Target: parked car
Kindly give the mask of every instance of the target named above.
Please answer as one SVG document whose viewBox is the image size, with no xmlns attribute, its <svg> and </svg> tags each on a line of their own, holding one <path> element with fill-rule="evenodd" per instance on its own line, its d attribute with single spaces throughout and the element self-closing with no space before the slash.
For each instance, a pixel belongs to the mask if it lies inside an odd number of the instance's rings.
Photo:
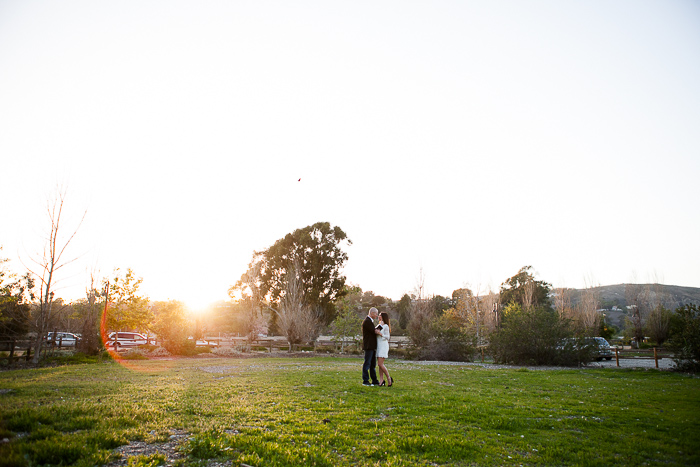
<svg viewBox="0 0 700 467">
<path fill-rule="evenodd" d="M 599 337 L 593 337 L 586 339 L 592 344 L 593 350 L 593 354 L 596 360 L 603 360 L 601 359 L 611 360 L 613 356 L 613 352 L 609 343 L 605 338 Z"/>
<path fill-rule="evenodd" d="M 49 332 L 45 339 L 48 344 L 64 347 L 75 347 L 80 340 L 79 336 L 75 334 L 66 332 Z"/>
<path fill-rule="evenodd" d="M 610 345 L 607 340 L 601 337 L 588 337 L 584 338 L 568 338 L 561 341 L 557 348 L 561 350 L 567 349 L 572 350 L 581 351 L 589 349 L 594 360 L 600 361 L 604 359 L 611 360 L 613 356 L 613 352 Z"/>
<path fill-rule="evenodd" d="M 207 347 L 216 347 L 219 345 L 217 341 L 202 338 L 197 340 L 196 339 L 195 346 L 200 347 L 204 346 Z M 191 341 L 193 340 L 193 337 L 189 337 L 188 340 Z"/>
<path fill-rule="evenodd" d="M 145 345 L 149 343 L 154 344 L 154 339 L 148 339 L 144 334 L 133 332 L 113 332 L 108 335 L 107 343 L 106 341 L 104 346 L 114 348 L 117 350 L 121 348 L 135 347 L 141 345 Z"/>
</svg>

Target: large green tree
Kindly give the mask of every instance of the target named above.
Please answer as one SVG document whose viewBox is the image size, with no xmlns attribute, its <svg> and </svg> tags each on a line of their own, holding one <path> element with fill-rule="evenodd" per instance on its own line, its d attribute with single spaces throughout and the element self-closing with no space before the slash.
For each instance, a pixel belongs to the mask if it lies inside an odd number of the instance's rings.
<svg viewBox="0 0 700 467">
<path fill-rule="evenodd" d="M 259 265 L 259 284 L 261 296 L 268 300 L 274 307 L 278 307 L 286 289 L 288 272 L 293 269 L 295 264 L 305 303 L 326 324 L 331 322 L 335 314 L 335 301 L 345 293 L 345 277 L 342 273 L 342 269 L 349 256 L 340 248 L 343 243 L 352 244 L 345 232 L 339 227 L 332 226 L 327 222 L 320 222 L 298 229 L 275 242 L 272 246 L 261 252 L 255 252 L 252 264 Z M 250 278 L 245 278 L 239 283 L 250 282 Z"/>
<path fill-rule="evenodd" d="M 546 282 L 536 280 L 531 266 L 524 266 L 513 276 L 501 284 L 500 293 L 500 302 L 502 306 L 506 306 L 510 304 L 518 304 L 524 308 L 539 307 L 547 309 L 551 309 L 550 291 L 552 286 Z"/>
</svg>

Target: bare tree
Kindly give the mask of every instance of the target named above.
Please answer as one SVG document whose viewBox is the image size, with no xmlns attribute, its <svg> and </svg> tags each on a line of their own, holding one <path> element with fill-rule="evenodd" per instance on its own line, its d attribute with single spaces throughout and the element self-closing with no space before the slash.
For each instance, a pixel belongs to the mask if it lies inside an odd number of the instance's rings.
<svg viewBox="0 0 700 467">
<path fill-rule="evenodd" d="M 555 309 L 558 313 L 561 318 L 571 318 L 572 314 L 571 291 L 564 287 L 554 289 L 553 300 Z"/>
<path fill-rule="evenodd" d="M 534 281 L 527 281 L 523 287 L 523 308 L 526 310 L 531 308 L 535 303 L 535 299 L 536 285 Z"/>
<path fill-rule="evenodd" d="M 598 287 L 588 286 L 583 292 L 580 300 L 576 308 L 577 322 L 581 332 L 587 335 L 596 335 L 600 324 L 601 315 L 598 311 L 599 307 L 599 297 L 600 295 Z"/>
<path fill-rule="evenodd" d="M 54 199 L 47 204 L 47 211 L 50 222 L 50 227 L 41 259 L 32 259 L 39 269 L 29 271 L 35 276 L 40 287 L 39 302 L 35 309 L 33 323 L 36 333 L 33 362 L 38 363 L 40 353 L 42 349 L 43 339 L 60 311 L 54 304 L 54 292 L 53 288 L 56 282 L 56 275 L 60 269 L 73 262 L 76 258 L 68 260 L 64 258 L 67 248 L 75 236 L 86 215 L 86 210 L 83 214 L 76 228 L 66 237 L 62 237 L 63 230 L 61 223 L 66 194 L 65 189 L 58 188 L 56 192 Z"/>
<path fill-rule="evenodd" d="M 306 302 L 304 294 L 303 284 L 299 275 L 299 271 L 296 260 L 286 273 L 284 295 L 281 297 L 279 309 L 274 311 L 278 318 L 277 324 L 279 329 L 286 336 L 289 346 L 290 353 L 294 345 L 309 341 L 315 337 L 320 323 L 317 315 Z"/>
<path fill-rule="evenodd" d="M 498 303 L 498 296 L 489 289 L 486 293 L 481 294 L 481 287 L 477 286 L 474 293 L 470 288 L 462 288 L 457 291 L 457 302 L 455 305 L 455 313 L 469 334 L 475 336 L 478 345 L 483 344 L 487 330 L 493 330 L 495 326 L 494 306 Z"/>
<path fill-rule="evenodd" d="M 248 270 L 241 277 L 237 284 L 229 290 L 229 294 L 233 297 L 236 293 L 240 293 L 240 301 L 243 311 L 240 317 L 240 328 L 247 338 L 247 346 L 249 350 L 257 335 L 261 333 L 267 332 L 267 324 L 264 319 L 263 308 L 264 301 L 261 289 L 261 264 L 258 260 L 250 263 Z"/>
<path fill-rule="evenodd" d="M 435 317 L 435 313 L 432 300 L 425 296 L 425 276 L 421 267 L 414 291 L 415 300 L 412 300 L 410 311 L 410 320 L 407 327 L 407 330 L 413 344 L 419 348 L 425 347 L 433 336 L 432 325 Z"/>
</svg>

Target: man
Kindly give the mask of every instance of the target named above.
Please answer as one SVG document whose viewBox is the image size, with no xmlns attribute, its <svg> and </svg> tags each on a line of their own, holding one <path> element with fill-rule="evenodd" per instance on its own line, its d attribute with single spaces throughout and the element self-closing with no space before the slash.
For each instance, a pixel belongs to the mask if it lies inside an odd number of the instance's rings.
<svg viewBox="0 0 700 467">
<path fill-rule="evenodd" d="M 379 385 L 376 373 L 376 361 L 377 335 L 382 333 L 375 329 L 374 321 L 378 315 L 378 311 L 375 307 L 371 307 L 368 315 L 362 323 L 363 339 L 364 361 L 362 372 L 363 385 L 368 386 Z"/>
</svg>

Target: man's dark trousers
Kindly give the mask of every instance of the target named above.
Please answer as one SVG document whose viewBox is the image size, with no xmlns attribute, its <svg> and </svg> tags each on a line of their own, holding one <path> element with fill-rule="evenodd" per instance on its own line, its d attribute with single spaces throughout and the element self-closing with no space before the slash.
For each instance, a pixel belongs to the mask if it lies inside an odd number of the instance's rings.
<svg viewBox="0 0 700 467">
<path fill-rule="evenodd" d="M 370 383 L 370 377 L 373 384 L 378 384 L 378 381 L 376 373 L 376 349 L 364 350 L 364 362 L 362 372 L 363 383 Z"/>
</svg>

